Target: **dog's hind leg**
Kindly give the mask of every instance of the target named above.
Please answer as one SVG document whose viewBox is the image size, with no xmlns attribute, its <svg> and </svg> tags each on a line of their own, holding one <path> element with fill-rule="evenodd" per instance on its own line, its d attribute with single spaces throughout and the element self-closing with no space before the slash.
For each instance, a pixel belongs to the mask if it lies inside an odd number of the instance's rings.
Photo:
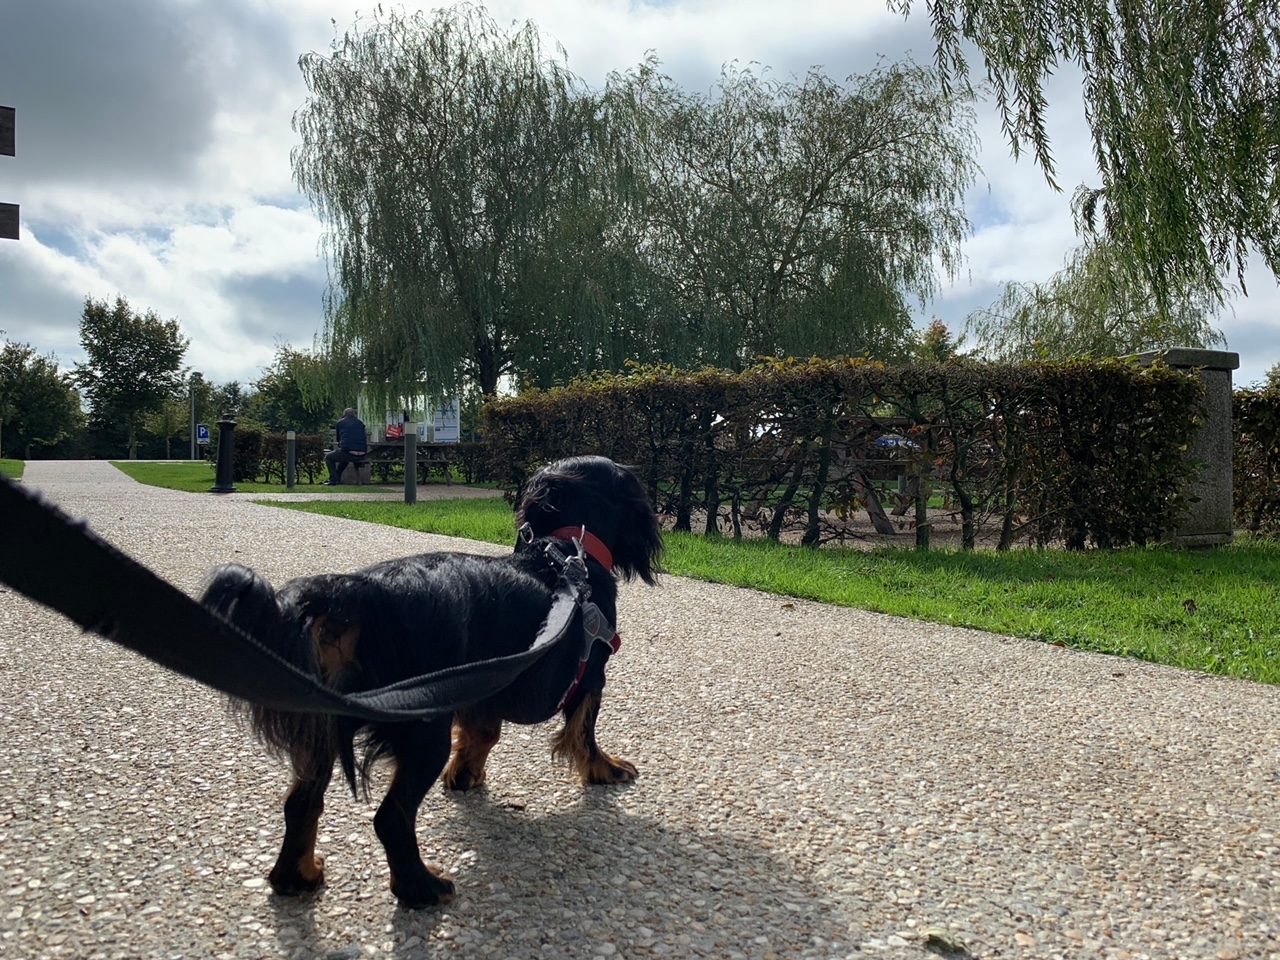
<svg viewBox="0 0 1280 960">
<path fill-rule="evenodd" d="M 601 690 L 587 692 L 570 715 L 566 714 L 565 725 L 553 743 L 553 757 L 566 757 L 571 761 L 583 784 L 612 784 L 633 781 L 638 775 L 637 767 L 627 761 L 610 756 L 599 747 L 595 735 L 596 722 L 601 702 Z"/>
<path fill-rule="evenodd" d="M 295 764 L 296 778 L 285 800 L 284 807 L 286 830 L 280 853 L 268 879 L 273 890 L 280 895 L 294 895 L 316 890 L 323 882 L 323 858 L 314 853 L 319 819 L 323 810 L 325 792 L 331 778 L 335 756 L 331 752 L 319 751 L 317 755 L 300 759 Z"/>
<path fill-rule="evenodd" d="M 463 709 L 455 715 L 453 723 L 453 752 L 441 778 L 443 785 L 450 790 L 466 790 L 481 785 L 486 779 L 485 765 L 488 755 L 500 738 L 502 721 L 499 717 Z"/>
<path fill-rule="evenodd" d="M 395 758 L 396 770 L 392 783 L 374 818 L 375 831 L 384 848 L 388 862 L 391 891 L 406 907 L 423 907 L 451 899 L 455 889 L 453 883 L 430 869 L 422 862 L 416 835 L 416 816 L 422 800 L 443 769 L 450 753 L 450 719 L 398 724 L 378 729 L 379 736 L 387 741 Z"/>
</svg>

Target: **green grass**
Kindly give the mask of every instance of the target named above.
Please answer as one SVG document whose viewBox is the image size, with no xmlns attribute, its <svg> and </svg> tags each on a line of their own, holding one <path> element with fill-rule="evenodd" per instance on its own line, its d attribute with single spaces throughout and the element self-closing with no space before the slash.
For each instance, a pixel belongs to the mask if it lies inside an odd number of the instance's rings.
<svg viewBox="0 0 1280 960">
<path fill-rule="evenodd" d="M 513 544 L 515 539 L 514 525 L 511 505 L 502 498 L 489 499 L 448 499 L 424 501 L 412 505 L 393 501 L 300 501 L 294 502 L 260 501 L 268 505 L 398 527 L 443 535 L 503 544 Z"/>
<path fill-rule="evenodd" d="M 1150 549 L 1079 553 L 1022 550 L 1005 553 L 881 549 L 874 552 L 828 549 L 815 551 L 781 545 L 668 534 L 664 568 L 670 573 L 808 599 L 1031 638 L 1061 645 L 1280 684 L 1280 543 L 1243 539 L 1231 547 L 1193 551 Z M 431 501 L 413 505 L 360 502 L 313 502 L 288 505 L 292 508 L 504 544 L 514 542 L 510 504 L 496 500 Z"/>
<path fill-rule="evenodd" d="M 12 459 L 0 459 L 0 474 L 13 479 L 21 479 L 23 475 L 25 465 L 24 461 Z"/>
<path fill-rule="evenodd" d="M 216 480 L 214 466 L 205 461 L 145 462 L 126 461 L 110 461 L 115 466 L 134 479 L 145 484 L 192 492 L 208 492 Z M 369 491 L 369 486 L 322 487 L 318 484 L 310 484 L 300 479 L 292 492 L 284 484 L 274 484 L 237 481 L 234 485 L 237 492 L 276 493 L 299 492 L 342 492 Z"/>
</svg>

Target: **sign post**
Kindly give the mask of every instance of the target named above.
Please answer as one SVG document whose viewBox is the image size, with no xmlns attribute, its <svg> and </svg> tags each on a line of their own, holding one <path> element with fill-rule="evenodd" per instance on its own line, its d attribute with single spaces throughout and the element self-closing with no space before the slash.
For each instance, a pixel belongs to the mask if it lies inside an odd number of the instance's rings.
<svg viewBox="0 0 1280 960">
<path fill-rule="evenodd" d="M 0 106 L 0 156 L 16 156 L 16 111 L 14 107 Z M 19 240 L 19 205 L 14 203 L 0 203 L 0 239 Z"/>
</svg>

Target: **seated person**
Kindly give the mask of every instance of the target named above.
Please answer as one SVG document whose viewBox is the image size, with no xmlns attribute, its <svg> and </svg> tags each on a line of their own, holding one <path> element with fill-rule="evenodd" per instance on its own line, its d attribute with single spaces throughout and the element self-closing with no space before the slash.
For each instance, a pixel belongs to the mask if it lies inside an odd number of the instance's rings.
<svg viewBox="0 0 1280 960">
<path fill-rule="evenodd" d="M 354 409 L 346 408 L 341 419 L 336 423 L 336 448 L 328 452 L 325 457 L 329 472 L 329 479 L 324 485 L 338 485 L 342 469 L 348 463 L 362 463 L 367 453 L 367 436 L 365 424 L 357 417 Z"/>
</svg>

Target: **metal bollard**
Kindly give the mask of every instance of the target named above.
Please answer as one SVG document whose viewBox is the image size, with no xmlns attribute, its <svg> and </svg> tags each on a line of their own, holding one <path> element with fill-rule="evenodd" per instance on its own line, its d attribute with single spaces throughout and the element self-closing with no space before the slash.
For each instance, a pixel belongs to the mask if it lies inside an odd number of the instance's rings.
<svg viewBox="0 0 1280 960">
<path fill-rule="evenodd" d="M 286 434 L 286 486 L 288 490 L 293 490 L 296 482 L 296 432 L 290 429 Z"/>
<path fill-rule="evenodd" d="M 233 483 L 234 469 L 234 432 L 237 422 L 229 416 L 224 416 L 218 423 L 219 435 L 215 482 L 210 492 L 221 493 L 230 493 L 236 490 Z"/>
<path fill-rule="evenodd" d="M 405 479 L 404 500 L 406 504 L 416 504 L 417 468 L 416 450 L 417 440 L 417 424 L 405 422 L 404 427 L 405 461 Z"/>
</svg>

